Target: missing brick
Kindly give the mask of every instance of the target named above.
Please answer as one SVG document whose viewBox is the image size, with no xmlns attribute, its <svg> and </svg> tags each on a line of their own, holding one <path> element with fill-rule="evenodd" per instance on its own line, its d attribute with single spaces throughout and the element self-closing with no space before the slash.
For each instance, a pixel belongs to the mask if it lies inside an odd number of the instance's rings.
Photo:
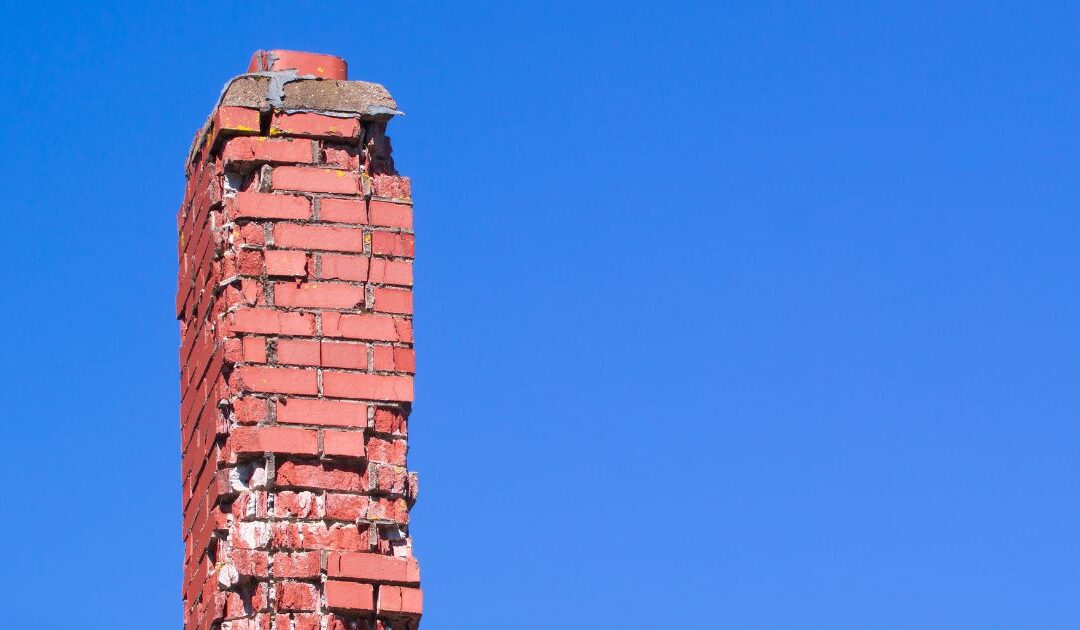
<svg viewBox="0 0 1080 630">
<path fill-rule="evenodd" d="M 267 467 L 257 462 L 246 462 L 233 467 L 229 469 L 228 476 L 230 487 L 233 491 L 244 492 L 257 488 L 265 488 L 267 484 Z"/>
<path fill-rule="evenodd" d="M 244 173 L 234 170 L 229 170 L 225 172 L 224 185 L 224 196 L 227 198 L 234 197 L 236 193 L 244 190 L 247 177 Z"/>
<path fill-rule="evenodd" d="M 269 193 L 272 189 L 271 175 L 273 168 L 269 165 L 264 165 L 259 169 L 258 192 Z"/>
</svg>

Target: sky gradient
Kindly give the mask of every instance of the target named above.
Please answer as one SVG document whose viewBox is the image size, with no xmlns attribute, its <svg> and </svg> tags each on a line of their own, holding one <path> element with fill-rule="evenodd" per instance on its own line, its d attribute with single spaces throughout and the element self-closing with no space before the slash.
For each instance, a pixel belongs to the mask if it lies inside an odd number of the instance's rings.
<svg viewBox="0 0 1080 630">
<path fill-rule="evenodd" d="M 1078 472 L 1080 198 L 1080 7 L 1071 3 L 793 2 L 307 3 L 265 1 L 177 7 L 167 3 L 34 3 L 0 9 L 0 56 L 5 62 L 0 170 L 5 198 L 2 387 L 5 568 L 0 595 L 8 628 L 179 628 L 181 572 L 175 214 L 183 194 L 183 157 L 223 86 L 260 47 L 330 52 L 348 59 L 351 78 L 385 83 L 407 115 L 390 123 L 398 169 L 412 177 L 416 211 L 417 400 L 412 419 L 410 464 L 422 477 L 412 525 L 426 593 L 424 630 L 577 628 L 920 629 L 1075 629 L 1080 613 Z"/>
</svg>

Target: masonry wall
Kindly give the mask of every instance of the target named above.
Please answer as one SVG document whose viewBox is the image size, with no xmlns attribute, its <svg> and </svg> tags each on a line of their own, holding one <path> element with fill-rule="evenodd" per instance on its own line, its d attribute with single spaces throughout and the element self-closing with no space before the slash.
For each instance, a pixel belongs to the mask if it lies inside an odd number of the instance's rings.
<svg viewBox="0 0 1080 630">
<path fill-rule="evenodd" d="M 178 216 L 179 271 L 177 313 L 180 322 L 182 493 L 185 552 L 182 594 L 185 629 L 276 630 L 412 629 L 417 627 L 423 602 L 408 530 L 410 508 L 417 497 L 417 477 L 406 469 L 408 418 L 413 397 L 413 216 L 408 179 L 396 174 L 385 129 L 397 106 L 380 85 L 344 80 L 344 61 L 331 57 L 281 51 L 259 52 L 248 73 L 231 81 L 196 139 L 187 163 L 187 188 Z"/>
</svg>

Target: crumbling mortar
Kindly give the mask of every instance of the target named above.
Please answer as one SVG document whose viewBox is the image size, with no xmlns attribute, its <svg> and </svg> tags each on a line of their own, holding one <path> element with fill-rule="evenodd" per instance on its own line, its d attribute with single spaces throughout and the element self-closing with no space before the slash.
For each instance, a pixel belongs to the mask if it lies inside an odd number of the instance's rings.
<svg viewBox="0 0 1080 630">
<path fill-rule="evenodd" d="M 396 523 L 389 519 L 377 518 L 373 519 L 359 518 L 353 521 L 358 524 L 371 524 L 368 530 L 370 547 L 377 549 L 380 543 L 381 531 L 385 529 L 388 533 L 397 532 L 400 538 L 402 531 L 407 540 L 407 523 Z M 388 371 L 374 371 L 373 366 L 374 345 L 389 347 L 411 347 L 411 343 L 397 341 L 376 343 L 349 339 L 333 339 L 337 343 L 364 345 L 368 361 L 367 373 L 388 373 Z M 323 339 L 322 312 L 350 313 L 359 310 L 345 308 L 315 309 L 301 307 L 279 308 L 275 309 L 282 312 L 313 312 L 315 323 L 315 340 Z M 324 222 L 334 225 L 356 226 L 363 229 L 364 241 L 363 251 L 368 255 L 372 255 L 370 244 L 370 234 L 374 231 L 387 231 L 411 233 L 412 230 L 388 229 L 369 226 L 359 223 L 344 223 Z M 264 273 L 257 276 L 239 273 L 229 277 L 231 282 L 243 277 L 258 277 L 263 287 L 263 294 L 268 306 L 273 306 L 273 284 L 268 275 Z M 365 302 L 362 313 L 370 310 L 368 305 L 373 301 L 372 287 L 397 286 L 384 283 L 362 283 L 350 281 L 330 281 L 330 283 L 365 287 Z M 366 429 L 374 429 L 373 419 L 377 408 L 404 408 L 408 405 L 389 404 L 385 401 L 365 401 L 367 405 Z M 234 247 L 238 249 L 266 249 L 274 247 L 273 236 L 273 227 L 276 223 L 262 224 L 265 246 L 246 243 Z M 378 467 L 369 481 L 368 491 L 359 496 L 400 496 L 396 493 L 377 491 Z M 314 276 L 321 277 L 323 252 L 342 253 L 331 250 L 313 250 L 301 249 L 314 257 Z M 379 160 L 369 157 L 366 148 L 360 152 L 361 171 L 386 165 L 374 164 Z M 267 488 L 274 488 L 276 460 L 271 453 L 267 461 Z M 267 401 L 268 415 L 272 417 L 271 422 L 276 425 L 276 413 L 277 405 L 269 404 L 269 400 L 281 400 L 284 396 L 265 397 L 253 394 L 253 398 Z M 297 223 L 309 223 L 324 224 L 321 217 L 321 203 L 318 196 L 313 201 L 313 212 L 311 220 Z M 275 347 L 272 352 L 268 346 L 267 364 L 275 365 L 280 364 L 276 355 L 276 342 L 279 336 L 275 336 L 266 343 Z M 320 574 L 317 579 L 321 584 L 326 582 L 326 567 L 328 552 L 324 551 L 319 553 L 320 563 Z M 200 305 L 198 300 L 194 300 L 195 307 L 200 307 L 207 320 L 213 320 L 208 314 L 213 313 L 214 295 L 205 305 Z M 267 122 L 272 111 L 288 111 L 270 107 L 263 110 L 260 120 L 263 133 L 267 133 Z M 361 177 L 364 199 L 371 199 L 370 179 L 365 171 Z M 312 143 L 313 161 L 325 163 L 325 156 L 319 153 L 319 149 L 324 143 Z M 385 125 L 362 123 L 361 139 L 368 137 L 368 128 L 383 130 Z M 325 458 L 324 429 L 317 429 L 319 453 Z M 219 319 L 248 305 L 242 304 L 235 304 L 227 306 L 223 313 L 217 314 Z M 277 606 L 277 580 L 273 579 L 271 570 L 271 581 L 274 587 L 269 594 L 272 598 L 271 610 Z M 318 392 L 313 399 L 317 400 L 326 398 L 322 389 L 322 369 L 317 369 L 319 385 Z M 273 520 L 273 507 L 274 496 L 272 492 L 268 498 L 268 520 Z M 413 316 L 386 313 L 380 316 L 411 321 Z M 284 335 L 280 338 L 312 340 L 312 335 Z M 410 543 L 406 540 L 395 539 L 390 545 L 394 549 Z M 320 604 L 317 612 L 327 613 L 328 609 L 322 604 L 326 593 L 320 593 Z M 278 630 L 277 618 L 268 613 L 268 620 L 274 629 Z M 260 190 L 269 184 L 269 177 L 260 177 Z M 326 630 L 329 617 L 323 616 L 320 620 L 320 626 Z M 288 626 L 291 630 L 296 624 L 295 617 L 290 614 Z M 325 500 L 326 490 L 315 494 L 318 501 Z M 373 432 L 379 435 L 404 436 L 404 433 L 387 433 Z M 329 524 L 331 519 L 311 519 L 305 522 L 325 522 Z M 334 425 L 315 425 L 324 428 L 343 429 Z M 393 628 L 392 621 L 386 620 L 386 628 Z M 373 589 L 377 598 L 379 586 L 375 584 Z M 346 369 L 335 369 L 330 371 L 354 372 Z M 390 256 L 391 259 L 408 258 L 401 256 Z M 355 199 L 355 196 L 342 196 L 346 199 Z M 349 430 L 364 431 L 350 426 Z M 282 93 L 286 82 L 281 82 Z M 295 396 L 299 398 L 311 398 L 307 396 Z M 246 335 L 242 333 L 237 336 L 242 338 Z M 302 519 L 291 519 L 300 523 Z M 318 513 L 325 514 L 324 508 Z M 328 112 L 320 111 L 324 116 Z M 228 287 L 228 281 L 222 285 Z M 273 554 L 269 554 L 272 563 Z M 278 221 L 290 223 L 295 221 Z M 395 550 L 394 555 L 399 555 Z M 390 164 L 388 160 L 382 160 Z"/>
<path fill-rule="evenodd" d="M 259 170 L 259 183 L 258 192 L 268 193 L 272 192 L 272 180 L 271 182 L 273 167 L 268 164 L 262 165 Z"/>
</svg>

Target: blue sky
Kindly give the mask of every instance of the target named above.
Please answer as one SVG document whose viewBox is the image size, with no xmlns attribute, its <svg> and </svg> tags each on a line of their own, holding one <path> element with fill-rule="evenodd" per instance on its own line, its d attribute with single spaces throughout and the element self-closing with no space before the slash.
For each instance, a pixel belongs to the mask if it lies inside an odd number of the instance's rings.
<svg viewBox="0 0 1080 630">
<path fill-rule="evenodd" d="M 667 627 L 763 629 L 1075 628 L 1080 612 L 1078 361 L 1080 222 L 1078 215 L 1080 8 L 1065 2 L 749 3 L 291 3 L 267 1 L 181 8 L 162 3 L 32 3 L 0 9 L 0 58 L 5 62 L 0 173 L 5 197 L 2 395 L 5 567 L 0 597 L 10 628 L 178 628 L 181 569 L 174 215 L 182 195 L 184 153 L 224 83 L 261 47 L 313 50 L 347 57 L 353 78 L 385 83 L 408 115 L 390 124 L 399 169 L 413 177 L 418 237 L 416 325 L 419 369 L 410 461 L 423 481 L 413 529 L 426 583 L 426 630 Z"/>
</svg>

